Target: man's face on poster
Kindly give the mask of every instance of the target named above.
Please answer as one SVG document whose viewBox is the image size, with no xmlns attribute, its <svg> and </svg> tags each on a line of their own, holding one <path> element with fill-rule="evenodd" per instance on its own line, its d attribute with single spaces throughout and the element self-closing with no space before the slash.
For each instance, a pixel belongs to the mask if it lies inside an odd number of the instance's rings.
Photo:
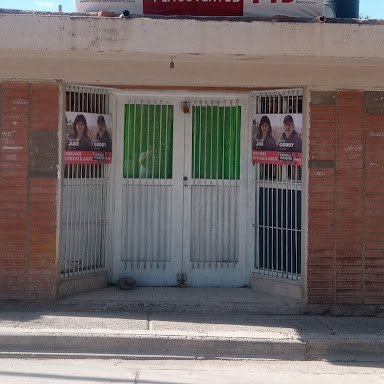
<svg viewBox="0 0 384 384">
<path fill-rule="evenodd" d="M 105 122 L 98 122 L 98 131 L 100 136 L 103 136 L 106 130 L 106 126 Z"/>
<path fill-rule="evenodd" d="M 293 122 L 291 121 L 286 121 L 284 124 L 284 130 L 286 138 L 290 138 L 292 135 L 295 127 Z"/>
</svg>

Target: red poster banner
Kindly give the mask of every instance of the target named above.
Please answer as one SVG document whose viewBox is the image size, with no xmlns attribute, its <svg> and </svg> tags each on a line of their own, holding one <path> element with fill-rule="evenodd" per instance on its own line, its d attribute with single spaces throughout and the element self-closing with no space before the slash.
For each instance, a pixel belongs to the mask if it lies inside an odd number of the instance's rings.
<svg viewBox="0 0 384 384">
<path fill-rule="evenodd" d="M 271 164 L 280 164 L 293 165 L 302 166 L 302 153 L 296 153 L 298 152 L 290 153 L 284 153 L 273 151 L 264 151 L 252 150 L 252 163 Z"/>
<path fill-rule="evenodd" d="M 243 0 L 218 0 L 214 1 L 200 0 L 175 1 L 171 0 L 143 0 L 143 13 L 147 15 L 155 14 L 160 15 L 166 15 L 170 16 L 174 15 L 189 16 L 187 15 L 202 16 L 243 16 Z"/>
<path fill-rule="evenodd" d="M 103 152 L 81 151 L 77 151 L 65 150 L 64 155 L 64 164 L 80 164 L 84 165 L 97 164 L 106 164 L 104 163 L 110 164 L 112 161 L 112 152 Z"/>
</svg>

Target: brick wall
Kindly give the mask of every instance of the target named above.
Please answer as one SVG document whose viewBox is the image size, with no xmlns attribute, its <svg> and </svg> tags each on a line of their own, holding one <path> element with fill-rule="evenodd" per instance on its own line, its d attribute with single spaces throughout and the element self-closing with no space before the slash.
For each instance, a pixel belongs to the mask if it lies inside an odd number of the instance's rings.
<svg viewBox="0 0 384 384">
<path fill-rule="evenodd" d="M 340 91 L 336 92 L 313 92 L 310 111 L 309 190 L 309 232 L 308 255 L 308 304 L 384 304 L 384 238 L 382 232 L 384 225 L 382 221 L 384 210 L 384 93 L 352 91 Z"/>
<path fill-rule="evenodd" d="M 58 104 L 58 85 L 54 83 L 34 83 L 5 81 L 0 84 L 0 256 L 0 299 L 21 299 L 54 298 L 56 294 L 57 277 L 56 268 L 56 230 L 57 170 L 58 158 L 57 154 Z"/>
</svg>

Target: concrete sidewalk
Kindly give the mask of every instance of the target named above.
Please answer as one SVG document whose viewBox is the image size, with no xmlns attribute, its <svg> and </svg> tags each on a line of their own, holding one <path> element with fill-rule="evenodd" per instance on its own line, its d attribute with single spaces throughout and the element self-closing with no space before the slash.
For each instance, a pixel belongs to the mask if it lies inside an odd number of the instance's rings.
<svg viewBox="0 0 384 384">
<path fill-rule="evenodd" d="M 261 302 L 250 308 L 253 291 L 248 298 L 246 291 L 229 292 L 221 297 L 205 290 L 205 296 L 198 300 L 203 291 L 167 290 L 152 288 L 127 292 L 110 289 L 79 295 L 61 300 L 54 305 L 27 306 L 23 304 L 0 303 L 0 356 L 23 355 L 58 357 L 117 357 L 134 358 L 231 359 L 246 358 L 296 360 L 384 361 L 384 317 L 347 317 L 311 316 L 300 313 L 273 313 L 271 305 L 265 313 L 256 311 Z M 223 306 L 222 310 L 210 311 L 210 301 Z M 277 307 L 282 298 L 270 298 L 269 303 L 274 302 Z M 158 296 L 165 293 L 168 297 L 157 303 Z M 149 294 L 153 295 L 152 300 L 147 299 Z M 184 300 L 176 295 L 184 295 Z M 179 311 L 173 310 L 175 305 Z"/>
</svg>

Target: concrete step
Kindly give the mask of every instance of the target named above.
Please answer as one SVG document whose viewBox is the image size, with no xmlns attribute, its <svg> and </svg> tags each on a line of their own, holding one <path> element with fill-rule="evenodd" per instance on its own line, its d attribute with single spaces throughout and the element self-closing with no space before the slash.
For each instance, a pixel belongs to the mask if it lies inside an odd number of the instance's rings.
<svg viewBox="0 0 384 384">
<path fill-rule="evenodd" d="M 0 317 L 0 356 L 24 355 L 42 357 L 99 357 L 148 358 L 152 359 L 165 358 L 196 359 L 270 359 L 289 360 L 374 361 L 384 361 L 384 318 L 351 318 L 296 315 L 278 315 L 280 316 L 229 313 L 225 314 L 150 312 L 80 311 L 28 310 L 21 308 L 17 310 L 2 310 Z"/>
<path fill-rule="evenodd" d="M 125 291 L 112 286 L 105 289 L 73 295 L 62 299 L 56 304 L 56 308 L 66 310 L 96 310 L 143 312 L 190 312 L 223 314 L 224 313 L 251 313 L 261 315 L 273 315 L 302 314 L 306 311 L 304 305 L 298 300 L 256 291 L 249 288 L 201 288 L 141 287 Z"/>
</svg>

